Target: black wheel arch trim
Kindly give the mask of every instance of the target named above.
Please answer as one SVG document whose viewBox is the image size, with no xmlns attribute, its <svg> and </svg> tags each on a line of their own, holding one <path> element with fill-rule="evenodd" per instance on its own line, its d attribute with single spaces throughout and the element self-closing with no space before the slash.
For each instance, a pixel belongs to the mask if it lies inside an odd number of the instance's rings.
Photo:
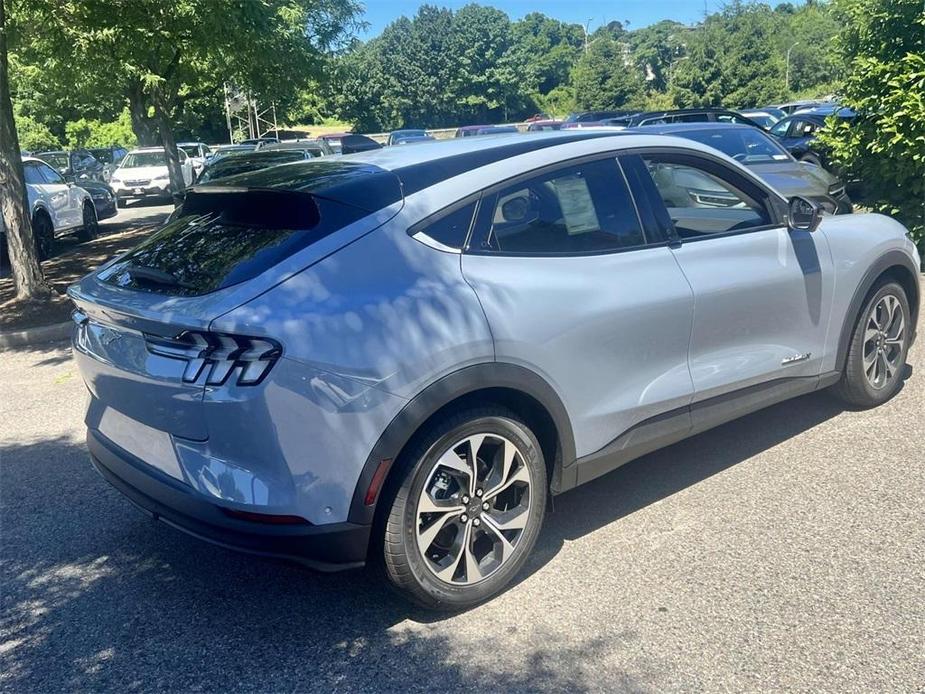
<svg viewBox="0 0 925 694">
<path fill-rule="evenodd" d="M 844 318 L 839 338 L 835 369 L 840 372 L 844 369 L 852 334 L 858 317 L 865 301 L 879 278 L 891 268 L 900 267 L 910 272 L 912 292 L 907 298 L 912 312 L 910 342 L 914 341 L 920 305 L 919 271 L 909 254 L 894 248 L 881 256 L 868 268 L 853 295 Z"/>
<path fill-rule="evenodd" d="M 556 462 L 554 478 L 561 474 L 560 469 L 571 465 L 576 459 L 574 437 L 570 420 L 565 407 L 557 393 L 545 379 L 526 367 L 504 362 L 487 362 L 464 367 L 437 380 L 409 401 L 381 434 L 364 464 L 354 492 L 348 517 L 351 523 L 373 523 L 379 498 L 370 505 L 365 504 L 366 493 L 380 464 L 386 461 L 391 473 L 391 467 L 420 426 L 443 407 L 468 394 L 485 389 L 505 389 L 518 392 L 533 399 L 547 411 L 555 427 L 561 454 Z"/>
</svg>

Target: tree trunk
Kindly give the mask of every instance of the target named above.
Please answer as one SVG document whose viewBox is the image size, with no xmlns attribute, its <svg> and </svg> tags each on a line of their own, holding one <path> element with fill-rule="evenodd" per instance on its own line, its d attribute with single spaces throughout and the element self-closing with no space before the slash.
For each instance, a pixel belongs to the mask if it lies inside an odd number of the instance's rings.
<svg viewBox="0 0 925 694">
<path fill-rule="evenodd" d="M 8 250 L 18 299 L 34 300 L 48 298 L 51 294 L 50 288 L 46 285 L 39 261 L 31 223 L 24 180 L 24 174 L 9 88 L 9 71 L 6 36 L 6 19 L 5 0 L 0 0 L 0 205 Z"/>
<path fill-rule="evenodd" d="M 141 83 L 135 82 L 128 88 L 129 108 L 133 131 L 138 139 L 139 146 L 154 146 L 158 144 L 158 128 L 155 120 L 148 115 L 149 109 L 149 101 L 143 90 Z"/>
<path fill-rule="evenodd" d="M 172 193 L 182 192 L 186 187 L 175 139 L 173 134 L 171 121 L 162 94 L 158 92 L 154 97 L 154 106 L 155 114 L 158 124 L 161 141 L 165 150 Z"/>
</svg>

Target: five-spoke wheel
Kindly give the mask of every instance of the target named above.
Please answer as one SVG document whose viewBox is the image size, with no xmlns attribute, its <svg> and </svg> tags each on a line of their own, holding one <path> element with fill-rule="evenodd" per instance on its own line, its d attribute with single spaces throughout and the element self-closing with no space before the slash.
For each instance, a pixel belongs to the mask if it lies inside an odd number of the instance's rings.
<svg viewBox="0 0 925 694">
<path fill-rule="evenodd" d="M 383 554 L 385 571 L 392 584 L 418 602 L 429 607 L 461 608 L 475 604 L 499 592 L 522 566 L 539 533 L 546 500 L 546 466 L 540 446 L 531 429 L 513 413 L 499 406 L 461 412 L 431 424 L 415 446 L 401 462 L 405 470 L 399 487 L 395 488 L 384 529 Z"/>
<path fill-rule="evenodd" d="M 850 404 L 862 407 L 872 407 L 881 404 L 893 396 L 901 387 L 909 343 L 911 312 L 905 291 L 901 285 L 892 281 L 885 281 L 874 289 L 862 308 L 851 337 L 842 377 L 835 387 L 836 393 Z"/>
<path fill-rule="evenodd" d="M 454 444 L 436 461 L 420 494 L 417 509 L 417 546 L 429 569 L 441 580 L 456 584 L 471 584 L 482 580 L 496 571 L 511 557 L 522 536 L 529 517 L 531 498 L 531 476 L 522 454 L 514 443 L 500 434 L 478 433 Z"/>
</svg>

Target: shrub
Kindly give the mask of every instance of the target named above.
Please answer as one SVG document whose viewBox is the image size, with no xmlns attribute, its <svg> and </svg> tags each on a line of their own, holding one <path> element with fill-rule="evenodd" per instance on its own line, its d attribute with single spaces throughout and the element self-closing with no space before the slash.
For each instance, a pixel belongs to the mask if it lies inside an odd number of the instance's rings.
<svg viewBox="0 0 925 694">
<path fill-rule="evenodd" d="M 848 61 L 849 70 L 839 85 L 842 103 L 856 111 L 857 117 L 849 123 L 830 122 L 820 135 L 820 141 L 830 150 L 833 163 L 849 177 L 860 181 L 862 186 L 860 203 L 876 211 L 892 215 L 907 226 L 921 249 L 925 249 L 925 11 L 921 0 L 836 0 L 834 7 L 844 18 L 843 27 L 836 39 L 836 45 Z"/>
</svg>

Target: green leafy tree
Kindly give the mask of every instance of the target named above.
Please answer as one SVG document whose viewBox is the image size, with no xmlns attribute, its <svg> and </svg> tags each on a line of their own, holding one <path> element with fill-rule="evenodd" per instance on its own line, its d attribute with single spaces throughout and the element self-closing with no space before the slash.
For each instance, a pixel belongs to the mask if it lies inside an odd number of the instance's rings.
<svg viewBox="0 0 925 694">
<path fill-rule="evenodd" d="M 582 110 L 617 109 L 628 109 L 644 107 L 644 93 L 643 82 L 640 72 L 630 58 L 628 46 L 604 34 L 600 34 L 594 39 L 573 68 L 571 76 L 574 90 L 576 106 Z"/>
<path fill-rule="evenodd" d="M 687 32 L 685 26 L 673 20 L 663 20 L 655 24 L 633 31 L 629 37 L 634 61 L 639 69 L 647 76 L 646 84 L 648 92 L 665 92 L 668 86 L 668 76 L 669 70 L 675 60 L 684 55 L 684 38 Z"/>
<path fill-rule="evenodd" d="M 24 151 L 36 152 L 59 149 L 62 144 L 46 125 L 29 116 L 20 115 L 14 105 L 16 127 L 19 137 L 19 145 Z"/>
<path fill-rule="evenodd" d="M 557 88 L 567 87 L 571 68 L 580 56 L 584 43 L 584 33 L 581 25 L 566 23 L 546 16 L 538 12 L 532 12 L 512 25 L 514 51 L 518 52 L 524 71 L 522 77 L 526 89 L 538 95 L 547 95 Z"/>
<path fill-rule="evenodd" d="M 21 56 L 35 64 L 45 64 L 46 79 L 61 84 L 71 84 L 76 92 L 86 96 L 103 86 L 127 100 L 135 132 L 142 143 L 150 143 L 154 132 L 167 151 L 172 184 L 179 191 L 183 186 L 174 132 L 183 115 L 185 104 L 203 98 L 220 105 L 224 81 L 246 86 L 257 98 L 271 99 L 294 94 L 294 88 L 319 74 L 327 51 L 337 44 L 352 25 L 359 6 L 351 0 L 264 0 L 260 3 L 231 0 L 63 0 L 53 3 L 25 0 L 17 13 Z"/>
<path fill-rule="evenodd" d="M 126 107 L 116 121 L 104 122 L 98 120 L 81 119 L 67 123 L 65 129 L 68 147 L 72 149 L 81 148 L 106 147 L 117 145 L 128 147 L 133 147 L 137 145 L 137 139 L 132 128 L 131 117 Z"/>
<path fill-rule="evenodd" d="M 850 178 L 862 181 L 861 202 L 875 210 L 893 215 L 908 227 L 921 248 L 925 249 L 925 8 L 919 0 L 835 0 L 834 9 L 841 20 L 841 29 L 836 38 L 836 49 L 848 65 L 845 76 L 838 84 L 842 102 L 858 114 L 851 122 L 831 121 L 820 135 L 820 141 L 830 149 L 832 161 Z"/>
</svg>

